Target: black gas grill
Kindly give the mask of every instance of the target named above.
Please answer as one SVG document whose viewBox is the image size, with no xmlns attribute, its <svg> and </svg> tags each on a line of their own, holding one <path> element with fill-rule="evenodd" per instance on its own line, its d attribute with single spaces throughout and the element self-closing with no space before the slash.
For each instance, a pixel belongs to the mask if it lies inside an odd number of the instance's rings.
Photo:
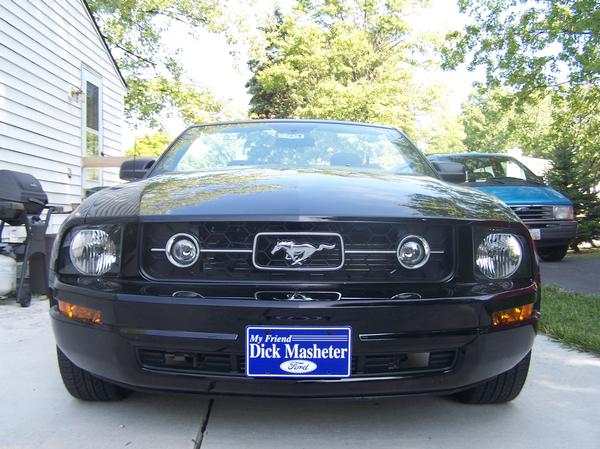
<svg viewBox="0 0 600 449">
<path fill-rule="evenodd" d="M 22 256 L 23 264 L 17 286 L 17 302 L 24 307 L 29 306 L 31 299 L 31 291 L 38 293 L 46 293 L 47 283 L 47 263 L 45 237 L 47 227 L 52 211 L 50 207 L 44 221 L 40 219 L 41 212 L 47 207 L 48 199 L 39 181 L 30 174 L 8 170 L 0 170 L 0 237 L 6 223 L 12 226 L 24 226 L 27 234 L 25 242 L 16 246 L 22 246 L 22 251 L 14 251 Z M 30 271 L 30 283 L 26 284 L 25 279 L 27 271 Z"/>
</svg>

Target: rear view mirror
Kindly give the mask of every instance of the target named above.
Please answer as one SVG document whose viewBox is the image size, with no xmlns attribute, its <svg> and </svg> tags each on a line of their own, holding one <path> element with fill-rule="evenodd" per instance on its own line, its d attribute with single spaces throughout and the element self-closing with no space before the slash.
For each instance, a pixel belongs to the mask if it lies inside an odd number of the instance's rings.
<svg viewBox="0 0 600 449">
<path fill-rule="evenodd" d="M 442 162 L 440 161 L 431 161 L 432 164 L 442 179 L 442 180 L 453 183 L 464 183 L 466 180 L 466 170 L 464 165 L 460 163 L 447 161 Z"/>
<path fill-rule="evenodd" d="M 128 160 L 122 163 L 120 169 L 119 175 L 120 179 L 129 181 L 133 180 L 142 179 L 151 168 L 156 160 L 149 158 L 136 158 L 134 159 Z"/>
</svg>

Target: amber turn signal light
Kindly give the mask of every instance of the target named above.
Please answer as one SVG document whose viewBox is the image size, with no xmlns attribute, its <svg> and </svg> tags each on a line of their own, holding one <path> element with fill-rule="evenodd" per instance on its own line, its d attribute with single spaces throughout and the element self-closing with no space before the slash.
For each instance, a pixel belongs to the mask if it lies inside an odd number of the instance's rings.
<svg viewBox="0 0 600 449">
<path fill-rule="evenodd" d="M 94 309 L 78 305 L 73 304 L 58 300 L 58 308 L 60 313 L 64 316 L 68 318 L 77 320 L 93 324 L 99 324 L 102 322 L 101 317 L 101 311 Z"/>
<path fill-rule="evenodd" d="M 497 327 L 518 324 L 522 322 L 526 321 L 532 318 L 533 314 L 533 303 L 509 309 L 507 309 L 495 312 L 492 315 L 492 321 L 493 327 Z"/>
</svg>

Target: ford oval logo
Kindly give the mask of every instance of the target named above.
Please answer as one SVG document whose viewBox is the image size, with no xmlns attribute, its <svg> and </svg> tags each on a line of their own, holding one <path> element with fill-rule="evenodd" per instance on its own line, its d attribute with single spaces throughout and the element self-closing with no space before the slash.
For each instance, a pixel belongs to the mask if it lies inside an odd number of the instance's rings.
<svg viewBox="0 0 600 449">
<path fill-rule="evenodd" d="M 300 374 L 309 373 L 313 371 L 317 368 L 317 364 L 311 361 L 303 360 L 288 360 L 280 364 L 280 368 L 284 371 L 295 374 Z"/>
</svg>

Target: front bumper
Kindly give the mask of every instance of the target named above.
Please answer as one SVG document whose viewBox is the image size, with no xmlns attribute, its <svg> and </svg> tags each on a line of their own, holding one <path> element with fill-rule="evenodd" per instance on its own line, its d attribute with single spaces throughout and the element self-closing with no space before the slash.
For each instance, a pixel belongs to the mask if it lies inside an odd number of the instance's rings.
<svg viewBox="0 0 600 449">
<path fill-rule="evenodd" d="M 212 394 L 318 398 L 333 397 L 360 397 L 455 392 L 495 376 L 515 366 L 531 349 L 536 331 L 536 320 L 517 327 L 494 331 L 490 331 L 490 315 L 492 311 L 532 303 L 539 307 L 539 290 L 536 284 L 515 287 L 511 290 L 491 294 L 411 300 L 356 300 L 313 303 L 296 303 L 226 298 L 193 298 L 139 295 L 103 292 L 59 283 L 53 298 L 102 310 L 103 325 L 89 325 L 64 318 L 53 305 L 50 312 L 58 346 L 76 365 L 102 378 L 133 389 L 173 391 Z M 160 351 L 244 355 L 243 329 L 248 325 L 294 325 L 351 326 L 353 334 L 353 355 L 359 357 L 379 354 L 448 351 L 456 351 L 456 357 L 451 367 L 442 371 L 369 376 L 364 374 L 342 379 L 324 380 L 254 379 L 236 373 L 218 374 L 202 374 L 151 369 L 141 365 L 139 354 L 142 349 Z"/>
<path fill-rule="evenodd" d="M 570 243 L 577 235 L 577 222 L 570 220 L 558 220 L 536 221 L 528 221 L 523 222 L 531 229 L 540 229 L 540 239 L 535 241 L 537 247 L 548 247 L 566 245 Z"/>
</svg>

